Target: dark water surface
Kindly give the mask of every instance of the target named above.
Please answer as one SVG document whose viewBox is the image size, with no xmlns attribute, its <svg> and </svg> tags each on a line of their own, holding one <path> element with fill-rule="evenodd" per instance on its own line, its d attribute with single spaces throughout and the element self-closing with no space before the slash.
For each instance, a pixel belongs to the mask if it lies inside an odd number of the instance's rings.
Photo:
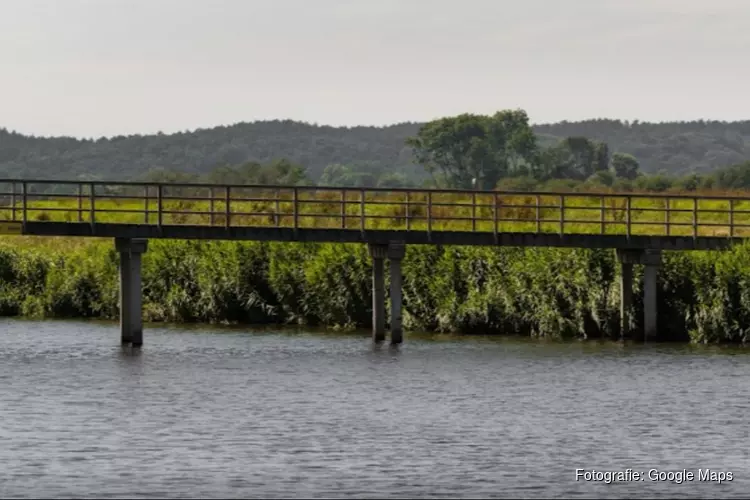
<svg viewBox="0 0 750 500">
<path fill-rule="evenodd" d="M 120 348 L 115 324 L 71 322 L 33 322 L 0 319 L 0 497 L 212 497 L 320 498 L 369 497 L 590 497 L 746 497 L 750 492 L 750 411 L 750 353 L 738 350 L 675 346 L 493 341 L 478 339 L 407 339 L 401 349 L 375 348 L 366 336 L 148 327 L 141 354 Z M 576 469 L 609 471 L 691 471 L 697 477 L 682 483 L 649 480 L 611 483 L 576 481 Z M 733 474 L 733 480 L 720 483 L 697 480 L 698 468 Z"/>
</svg>

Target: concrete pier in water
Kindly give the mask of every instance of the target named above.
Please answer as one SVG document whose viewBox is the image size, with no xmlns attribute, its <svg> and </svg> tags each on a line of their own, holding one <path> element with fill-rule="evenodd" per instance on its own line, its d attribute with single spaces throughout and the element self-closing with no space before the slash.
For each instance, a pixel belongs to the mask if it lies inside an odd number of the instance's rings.
<svg viewBox="0 0 750 500">
<path fill-rule="evenodd" d="M 115 238 L 116 249 L 119 253 L 120 315 L 121 343 L 139 347 L 143 344 L 142 297 L 142 282 L 141 277 L 142 261 L 141 257 L 147 250 L 148 242 L 144 239 Z"/>
<path fill-rule="evenodd" d="M 390 303 L 391 317 L 390 324 L 391 344 L 399 344 L 403 342 L 402 318 L 402 278 L 401 263 L 405 253 L 405 246 L 403 242 L 392 242 L 388 244 L 369 245 L 370 254 L 373 260 L 372 276 L 373 284 L 373 341 L 379 343 L 385 340 L 386 311 L 385 304 L 385 284 L 384 261 L 387 257 L 390 262 Z"/>
<path fill-rule="evenodd" d="M 658 323 L 657 296 L 658 270 L 661 264 L 661 251 L 652 249 L 644 250 L 618 250 L 616 254 L 621 266 L 620 283 L 620 295 L 621 299 L 620 310 L 620 316 L 621 338 L 648 339 L 657 336 Z M 634 328 L 635 322 L 631 315 L 633 303 L 633 264 L 644 265 L 643 278 L 643 330 L 639 331 Z"/>
<path fill-rule="evenodd" d="M 388 248 L 388 256 L 390 263 L 390 290 L 391 312 L 390 324 L 391 344 L 399 344 L 403 342 L 402 319 L 402 271 L 401 267 L 402 261 L 405 255 L 405 245 L 401 242 L 391 242 Z"/>
</svg>

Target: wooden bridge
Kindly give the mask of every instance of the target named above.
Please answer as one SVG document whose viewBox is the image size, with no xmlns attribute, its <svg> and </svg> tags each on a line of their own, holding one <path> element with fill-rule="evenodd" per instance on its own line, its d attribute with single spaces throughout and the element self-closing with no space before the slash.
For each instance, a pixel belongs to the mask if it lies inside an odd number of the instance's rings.
<svg viewBox="0 0 750 500">
<path fill-rule="evenodd" d="M 647 338 L 657 332 L 656 279 L 662 250 L 720 250 L 750 235 L 750 197 L 631 194 L 520 192 L 236 185 L 86 182 L 0 179 L 0 234 L 114 238 L 120 255 L 120 301 L 122 341 L 137 346 L 142 344 L 140 260 L 151 238 L 368 243 L 373 260 L 373 337 L 378 342 L 385 339 L 384 259 L 390 259 L 391 342 L 401 343 L 401 261 L 409 244 L 615 248 L 621 264 L 622 330 L 626 334 L 632 297 L 632 265 L 644 264 L 644 333 Z"/>
</svg>

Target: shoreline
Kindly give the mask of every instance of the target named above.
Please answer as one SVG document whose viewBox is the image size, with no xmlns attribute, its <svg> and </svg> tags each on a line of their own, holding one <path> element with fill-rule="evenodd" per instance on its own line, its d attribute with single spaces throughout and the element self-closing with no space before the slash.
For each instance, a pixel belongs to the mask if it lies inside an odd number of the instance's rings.
<svg viewBox="0 0 750 500">
<path fill-rule="evenodd" d="M 143 317 L 146 324 L 235 325 L 239 328 L 301 328 L 337 332 L 367 332 L 372 319 L 371 264 L 365 245 L 240 242 L 208 242 L 154 240 L 143 259 Z M 613 251 L 573 249 L 434 247 L 409 247 L 403 265 L 404 331 L 435 335 L 520 337 L 620 341 L 618 267 Z M 117 255 L 110 241 L 72 241 L 66 239 L 26 241 L 0 238 L 0 316 L 33 319 L 87 319 L 112 320 L 118 317 Z M 742 345 L 750 338 L 750 245 L 741 245 L 723 252 L 666 252 L 658 280 L 659 335 L 653 342 L 700 343 Z M 634 266 L 634 318 L 642 318 L 642 267 Z"/>
</svg>

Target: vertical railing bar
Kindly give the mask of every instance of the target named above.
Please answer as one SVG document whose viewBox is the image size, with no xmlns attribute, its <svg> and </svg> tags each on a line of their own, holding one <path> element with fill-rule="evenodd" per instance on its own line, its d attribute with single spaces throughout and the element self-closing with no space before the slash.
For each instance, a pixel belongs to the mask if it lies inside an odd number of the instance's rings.
<svg viewBox="0 0 750 500">
<path fill-rule="evenodd" d="M 540 195 L 537 194 L 535 198 L 536 198 L 536 208 L 535 212 L 536 226 L 536 231 L 537 233 L 541 233 L 541 202 Z"/>
<path fill-rule="evenodd" d="M 476 233 L 476 193 L 472 193 L 472 231 Z"/>
<path fill-rule="evenodd" d="M 95 215 L 96 211 L 95 202 L 96 195 L 95 190 L 95 186 L 94 182 L 89 184 L 90 190 L 90 194 L 89 192 L 90 198 L 90 224 L 93 228 L 95 224 Z"/>
<path fill-rule="evenodd" d="M 276 188 L 275 193 L 275 223 L 276 227 L 280 227 L 280 190 Z"/>
<path fill-rule="evenodd" d="M 363 234 L 366 228 L 365 223 L 365 190 L 360 188 L 360 229 Z"/>
<path fill-rule="evenodd" d="M 626 232 L 628 240 L 631 236 L 631 207 L 632 203 L 631 198 L 630 196 L 626 196 Z"/>
<path fill-rule="evenodd" d="M 144 187 L 144 222 L 145 224 L 149 224 L 149 186 L 147 185 L 145 186 Z"/>
<path fill-rule="evenodd" d="M 12 220 L 15 221 L 16 219 L 16 183 L 12 181 L 11 186 L 11 196 L 12 216 Z"/>
<path fill-rule="evenodd" d="M 409 231 L 410 229 L 410 216 L 411 218 L 410 209 L 410 193 L 408 190 L 406 193 L 406 208 L 405 212 L 406 218 L 406 230 Z"/>
<path fill-rule="evenodd" d="M 730 199 L 729 219 L 730 229 L 730 233 L 729 235 L 730 239 L 734 239 L 734 200 Z"/>
<path fill-rule="evenodd" d="M 226 186 L 225 189 L 225 228 L 228 229 L 231 227 L 231 186 Z"/>
<path fill-rule="evenodd" d="M 28 191 L 27 182 L 23 181 L 22 184 L 22 221 L 25 227 L 28 218 L 27 211 L 28 195 Z"/>
<path fill-rule="evenodd" d="M 565 199 L 564 195 L 560 195 L 559 197 L 560 213 L 560 234 L 564 236 L 565 208 Z"/>
<path fill-rule="evenodd" d="M 605 213 L 606 207 L 606 201 L 604 196 L 600 196 L 600 234 L 602 235 L 606 234 L 606 211 Z"/>
<path fill-rule="evenodd" d="M 493 229 L 494 241 L 497 245 L 498 241 L 498 224 L 499 214 L 498 205 L 499 201 L 496 193 L 493 193 Z"/>
<path fill-rule="evenodd" d="M 668 198 L 666 198 L 665 203 L 665 219 L 666 235 L 670 237 L 671 231 L 671 200 Z"/>
<path fill-rule="evenodd" d="M 161 229 L 163 222 L 163 188 L 162 184 L 158 184 L 157 187 L 157 227 Z"/>
<path fill-rule="evenodd" d="M 210 217 L 210 225 L 213 226 L 215 225 L 215 191 L 213 187 L 209 187 L 209 195 L 210 199 L 209 203 Z"/>
<path fill-rule="evenodd" d="M 697 239 L 698 233 L 698 198 L 694 196 L 693 201 L 693 237 Z"/>
<path fill-rule="evenodd" d="M 346 189 L 342 189 L 341 194 L 341 227 L 342 229 L 346 229 Z"/>
<path fill-rule="evenodd" d="M 83 222 L 83 214 L 82 216 L 83 208 L 83 185 L 79 183 L 77 187 L 77 193 L 78 197 L 77 201 L 78 211 L 78 221 L 79 223 Z"/>
<path fill-rule="evenodd" d="M 293 191 L 293 227 L 295 231 L 298 229 L 299 224 L 298 220 L 299 214 L 299 195 L 298 188 L 294 186 Z"/>
<path fill-rule="evenodd" d="M 431 238 L 432 224 L 432 192 L 428 190 L 428 200 L 427 198 L 428 206 L 427 214 L 428 230 L 428 238 Z"/>
</svg>

